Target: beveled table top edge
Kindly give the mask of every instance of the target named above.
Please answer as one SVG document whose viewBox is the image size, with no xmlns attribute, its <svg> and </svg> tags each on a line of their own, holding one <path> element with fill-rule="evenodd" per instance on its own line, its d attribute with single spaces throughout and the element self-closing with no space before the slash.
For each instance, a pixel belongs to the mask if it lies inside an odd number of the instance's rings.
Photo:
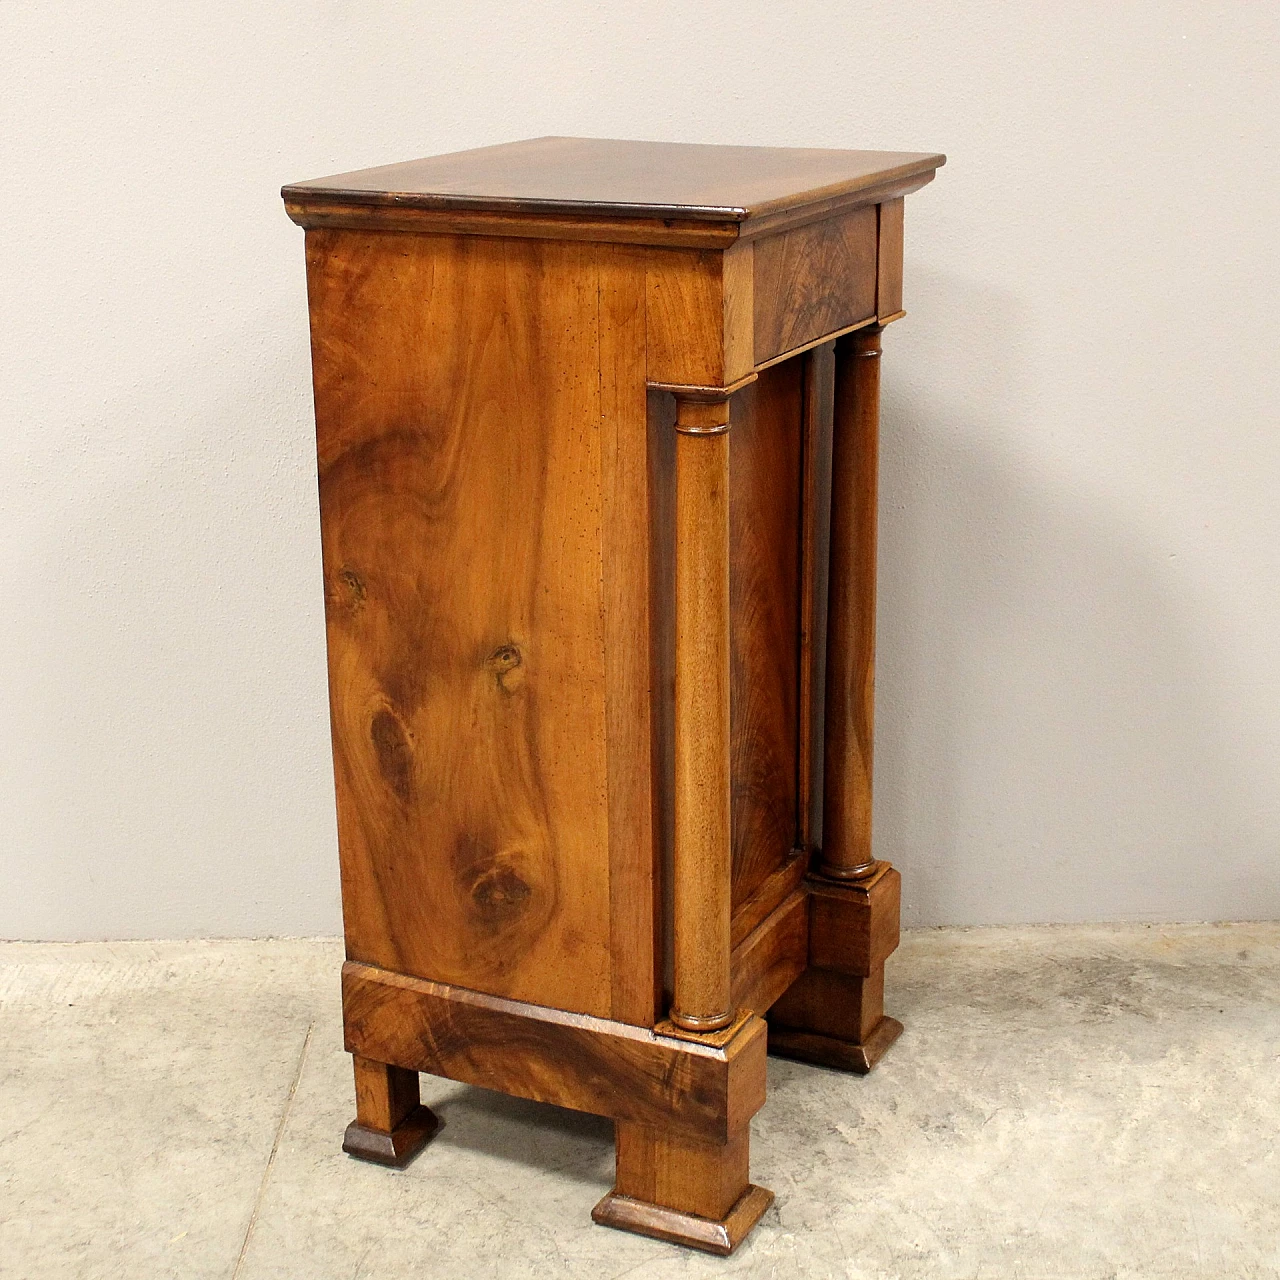
<svg viewBox="0 0 1280 1280">
<path fill-rule="evenodd" d="M 918 179 L 926 183 L 947 160 L 942 154 L 787 148 L 728 147 L 682 143 L 663 144 L 619 142 L 615 145 L 671 148 L 673 153 L 700 148 L 724 154 L 741 151 L 747 161 L 750 153 L 794 154 L 799 156 L 864 157 L 882 155 L 897 162 L 816 186 L 809 186 L 764 199 L 729 202 L 595 199 L 503 194 L 482 191 L 402 189 L 391 180 L 382 186 L 373 175 L 402 175 L 417 165 L 502 151 L 539 143 L 574 142 L 607 145 L 614 140 L 553 138 L 548 137 L 408 161 L 288 184 L 280 190 L 285 202 L 303 207 L 309 204 L 364 206 L 368 208 L 496 213 L 511 216 L 601 217 L 738 223 L 803 208 Z M 457 178 L 450 185 L 466 185 Z"/>
</svg>

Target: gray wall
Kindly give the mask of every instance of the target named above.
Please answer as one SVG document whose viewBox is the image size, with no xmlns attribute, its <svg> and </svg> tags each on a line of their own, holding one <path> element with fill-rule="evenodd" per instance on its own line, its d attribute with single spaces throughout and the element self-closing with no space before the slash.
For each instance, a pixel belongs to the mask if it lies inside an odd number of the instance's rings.
<svg viewBox="0 0 1280 1280">
<path fill-rule="evenodd" d="M 57 938 L 317 933 L 340 925 L 325 694 L 301 232 L 287 221 L 275 192 L 290 180 L 540 133 L 947 151 L 950 165 L 908 205 L 907 319 L 886 334 L 877 847 L 904 870 L 909 923 L 1280 917 L 1280 424 L 1277 420 L 1280 6 L 1125 0 L 1109 4 L 780 4 L 283 3 L 52 5 L 13 0 L 0 7 L 0 182 L 4 184 L 4 286 L 0 290 L 0 602 L 0 937 Z"/>
</svg>

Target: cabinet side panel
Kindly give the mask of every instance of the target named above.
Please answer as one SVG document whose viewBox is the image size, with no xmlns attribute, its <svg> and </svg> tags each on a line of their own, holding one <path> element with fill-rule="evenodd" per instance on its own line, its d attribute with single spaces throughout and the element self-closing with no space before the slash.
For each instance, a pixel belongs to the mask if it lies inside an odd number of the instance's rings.
<svg viewBox="0 0 1280 1280">
<path fill-rule="evenodd" d="M 802 423 L 802 362 L 795 358 L 763 371 L 757 381 L 734 395 L 730 434 L 731 756 L 733 872 L 733 904 L 737 909 L 789 855 L 797 840 L 798 711 Z"/>
<path fill-rule="evenodd" d="M 598 276 L 595 245 L 313 229 L 308 243 L 331 711 L 348 956 L 399 972 L 535 1003 L 609 1016 L 611 1003 L 604 630 L 602 593 L 601 406 Z"/>
<path fill-rule="evenodd" d="M 879 206 L 878 270 L 877 281 L 877 314 L 882 323 L 902 314 L 903 297 L 904 201 L 900 198 L 885 202 Z"/>
</svg>

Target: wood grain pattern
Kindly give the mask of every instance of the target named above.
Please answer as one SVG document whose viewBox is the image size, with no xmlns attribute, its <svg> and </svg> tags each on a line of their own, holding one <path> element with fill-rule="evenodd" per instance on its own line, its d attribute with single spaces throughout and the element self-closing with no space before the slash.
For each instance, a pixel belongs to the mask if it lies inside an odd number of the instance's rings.
<svg viewBox="0 0 1280 1280">
<path fill-rule="evenodd" d="M 674 875 L 675 614 L 675 496 L 676 404 L 672 393 L 650 390 L 647 397 L 649 469 L 650 591 L 650 775 L 652 783 L 652 823 L 662 891 L 660 904 L 662 1007 L 670 1007 L 674 979 L 672 886 Z"/>
<path fill-rule="evenodd" d="M 353 1058 L 357 1115 L 344 1134 L 343 1148 L 348 1154 L 376 1163 L 402 1168 L 414 1158 L 440 1129 L 440 1119 L 420 1102 L 418 1073 L 366 1059 L 356 1054 Z"/>
<path fill-rule="evenodd" d="M 765 1100 L 765 1026 L 759 1019 L 748 1019 L 724 1048 L 658 1036 L 651 1030 L 624 1023 L 507 1000 L 348 962 L 343 968 L 343 1004 L 347 1051 L 403 1067 L 648 1127 L 691 1135 L 701 1142 L 724 1142 L 743 1129 Z"/>
<path fill-rule="evenodd" d="M 588 245 L 315 231 L 308 240 L 331 706 L 348 955 L 387 968 L 603 1016 L 612 1008 L 609 875 L 598 853 L 608 847 L 608 769 L 602 598 L 601 381 L 596 250 Z"/>
<path fill-rule="evenodd" d="M 889 863 L 878 862 L 874 873 L 863 881 L 827 885 L 816 881 L 810 883 L 809 961 L 813 966 L 859 976 L 872 976 L 899 944 L 901 876 Z"/>
<path fill-rule="evenodd" d="M 876 315 L 877 215 L 872 206 L 756 240 L 754 258 L 754 353 L 758 364 Z"/>
<path fill-rule="evenodd" d="M 733 904 L 738 909 L 790 855 L 798 836 L 797 807 L 800 528 L 802 428 L 802 367 L 797 361 L 771 368 L 733 397 L 733 427 L 730 437 L 730 496 L 731 725 Z"/>
<path fill-rule="evenodd" d="M 809 922 L 809 901 L 806 892 L 797 891 L 755 928 L 732 952 L 733 1002 L 735 1009 L 748 1009 L 762 1016 L 803 972 L 808 964 Z"/>
<path fill-rule="evenodd" d="M 875 867 L 871 846 L 874 696 L 880 347 L 879 326 L 853 332 L 836 343 L 825 721 L 825 775 L 821 873 L 839 879 L 866 875 Z"/>
<path fill-rule="evenodd" d="M 844 1040 L 851 1043 L 861 1043 L 874 1031 L 883 1016 L 883 968 L 866 978 L 810 967 L 774 1004 L 769 1011 L 770 1027 L 785 1027 Z"/>
<path fill-rule="evenodd" d="M 777 1056 L 862 1075 L 870 1072 L 902 1033 L 903 1025 L 895 1019 L 887 1016 L 881 1018 L 864 1040 L 853 1041 L 782 1027 L 770 1030 L 770 1053 Z"/>
<path fill-rule="evenodd" d="M 808 866 L 808 854 L 802 850 L 796 850 L 767 877 L 752 896 L 741 903 L 733 912 L 731 928 L 731 944 L 736 948 L 765 918 L 771 914 L 800 886 Z"/>
<path fill-rule="evenodd" d="M 748 376 L 755 369 L 754 346 L 754 246 L 750 241 L 734 244 L 722 253 L 721 282 L 723 313 L 723 377 L 725 385 L 731 385 Z"/>
<path fill-rule="evenodd" d="M 645 389 L 645 261 L 641 251 L 600 247 L 597 253 L 600 323 L 600 414 L 603 508 L 603 598 L 605 653 L 610 911 L 611 1009 L 613 1018 L 649 1027 L 663 1011 L 662 986 L 660 843 L 655 828 L 650 721 L 650 570 L 647 395 Z"/>
<path fill-rule="evenodd" d="M 420 1104 L 419 1080 L 417 1072 L 372 1061 L 357 1055 L 353 1059 L 358 1122 L 365 1126 L 386 1132 L 395 1129 L 412 1110 Z"/>
<path fill-rule="evenodd" d="M 739 241 L 742 229 L 738 222 L 593 215 L 408 207 L 343 202 L 305 193 L 285 201 L 286 212 L 295 223 L 308 229 L 341 229 L 417 234 L 463 235 L 581 241 L 703 249 L 725 249 Z"/>
<path fill-rule="evenodd" d="M 616 1125 L 616 1190 L 619 1195 L 711 1219 L 722 1219 L 734 1205 L 748 1184 L 748 1153 L 749 1131 L 745 1128 L 722 1143 L 698 1142 L 628 1123 Z"/>
<path fill-rule="evenodd" d="M 861 1074 L 870 1070 L 902 1031 L 901 1023 L 884 1016 L 884 962 L 898 944 L 901 877 L 886 863 L 880 862 L 868 878 L 848 882 L 832 882 L 813 877 L 806 884 L 809 894 L 808 967 L 769 1010 L 769 1052 Z"/>
<path fill-rule="evenodd" d="M 731 849 L 730 786 L 730 470 L 728 398 L 677 397 L 675 552 L 675 642 L 673 938 L 674 976 L 671 1021 L 688 1030 L 713 1031 L 730 1023 L 734 1011 L 730 1002 Z"/>
<path fill-rule="evenodd" d="M 750 283 L 743 268 L 750 268 L 750 246 L 729 253 L 652 248 L 646 252 L 647 332 L 647 382 L 682 387 L 726 387 L 751 371 L 749 316 L 744 313 L 750 305 Z"/>
<path fill-rule="evenodd" d="M 904 200 L 899 198 L 879 204 L 878 262 L 876 312 L 882 323 L 901 314 L 903 305 Z"/>
</svg>

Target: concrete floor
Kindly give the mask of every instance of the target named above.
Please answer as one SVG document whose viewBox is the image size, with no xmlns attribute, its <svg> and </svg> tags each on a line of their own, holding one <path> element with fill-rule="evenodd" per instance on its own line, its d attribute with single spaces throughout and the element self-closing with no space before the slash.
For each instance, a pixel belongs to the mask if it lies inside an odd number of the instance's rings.
<svg viewBox="0 0 1280 1280">
<path fill-rule="evenodd" d="M 347 1159 L 338 1146 L 353 1109 L 349 1063 L 340 1045 L 336 941 L 0 945 L 0 1276 L 13 1277 L 353 1280 L 362 1277 L 756 1276 L 965 1278 L 1280 1277 L 1280 924 L 918 931 L 890 962 L 889 1004 L 908 1029 L 875 1073 L 864 1079 L 771 1059 L 768 1103 L 753 1124 L 753 1177 L 777 1193 L 776 1205 L 734 1257 L 724 1261 L 591 1225 L 589 1209 L 612 1182 L 611 1127 L 604 1121 L 423 1077 L 424 1098 L 447 1120 L 442 1136 L 404 1173 Z"/>
</svg>

